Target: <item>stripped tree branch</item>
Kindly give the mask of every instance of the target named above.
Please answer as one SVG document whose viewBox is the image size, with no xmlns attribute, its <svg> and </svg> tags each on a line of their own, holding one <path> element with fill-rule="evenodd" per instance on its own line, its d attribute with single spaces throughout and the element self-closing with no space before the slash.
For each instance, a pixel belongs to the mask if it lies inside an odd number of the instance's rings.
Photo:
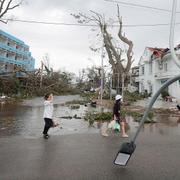
<svg viewBox="0 0 180 180">
<path fill-rule="evenodd" d="M 2 19 L 9 11 L 18 7 L 22 4 L 22 1 L 19 2 L 15 4 L 13 4 L 13 0 L 1 0 L 0 3 L 0 22 L 7 23 L 8 21 L 9 20 L 4 20 Z"/>
<path fill-rule="evenodd" d="M 120 16 L 119 5 L 118 8 L 118 17 L 119 27 L 118 36 L 120 40 L 128 45 L 128 49 L 126 53 L 127 58 L 125 59 L 120 59 L 122 58 L 121 53 L 122 55 L 122 50 L 120 47 L 116 47 L 116 45 L 117 44 L 113 43 L 113 38 L 109 32 L 107 23 L 105 21 L 105 17 L 100 14 L 96 12 L 92 11 L 90 12 L 94 15 L 89 16 L 85 15 L 83 15 L 80 13 L 74 17 L 79 20 L 80 18 L 84 18 L 85 20 L 81 22 L 84 22 L 88 20 L 88 22 L 93 22 L 97 24 L 100 29 L 100 33 L 101 32 L 104 44 L 109 60 L 109 62 L 112 66 L 113 73 L 119 74 L 120 78 L 121 78 L 122 75 L 125 79 L 125 80 L 128 78 L 130 69 L 133 62 L 132 59 L 132 54 L 133 56 L 132 50 L 133 46 L 133 42 L 128 39 L 125 35 L 122 35 L 122 19 Z M 127 63 L 125 65 L 124 63 L 126 59 Z"/>
</svg>

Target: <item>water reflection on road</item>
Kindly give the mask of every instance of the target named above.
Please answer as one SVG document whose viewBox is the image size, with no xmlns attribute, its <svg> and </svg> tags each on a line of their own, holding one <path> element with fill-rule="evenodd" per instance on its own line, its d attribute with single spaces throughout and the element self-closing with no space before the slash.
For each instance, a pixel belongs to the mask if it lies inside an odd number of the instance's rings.
<svg viewBox="0 0 180 180">
<path fill-rule="evenodd" d="M 20 104 L 0 104 L 0 137 L 9 136 L 20 135 L 26 137 L 37 137 L 42 136 L 42 131 L 44 124 L 43 117 L 42 119 L 43 113 L 43 98 L 35 98 L 31 100 L 26 100 Z M 88 127 L 88 122 L 86 122 L 82 119 L 77 119 L 73 118 L 69 119 L 59 118 L 60 117 L 69 116 L 73 117 L 75 115 L 78 117 L 82 117 L 86 111 L 93 110 L 90 106 L 81 105 L 79 109 L 71 109 L 70 107 L 63 105 L 66 101 L 79 100 L 81 96 L 76 95 L 72 96 L 54 96 L 54 114 L 57 120 L 60 121 L 60 127 L 55 128 L 51 128 L 50 133 L 56 135 L 70 134 L 77 133 L 99 133 L 99 128 Z M 144 125 L 143 131 L 147 133 L 156 133 L 160 135 L 176 134 L 180 134 L 179 117 L 172 117 L 165 115 L 166 116 L 160 115 L 162 116 L 156 116 L 155 119 L 158 122 L 154 124 L 148 124 Z M 133 121 L 132 117 L 127 117 L 126 119 L 130 126 L 130 133 L 135 132 L 139 124 Z"/>
<path fill-rule="evenodd" d="M 42 116 L 43 116 L 43 98 L 35 98 L 31 100 L 25 100 L 23 103 L 19 104 L 0 104 L 0 136 L 11 136 L 16 135 L 33 136 L 37 136 L 41 135 L 43 126 L 44 124 Z M 66 107 L 68 109 L 67 107 L 59 105 L 58 104 L 64 103 L 68 101 L 76 100 L 80 98 L 79 96 L 59 96 L 55 97 L 55 115 L 59 116 L 67 113 Z"/>
<path fill-rule="evenodd" d="M 162 115 L 156 115 L 154 118 L 155 121 L 157 121 L 157 123 L 147 124 L 145 124 L 143 130 L 145 133 L 163 135 L 180 135 L 180 117 L 171 115 L 163 114 L 165 115 L 160 114 Z"/>
<path fill-rule="evenodd" d="M 6 136 L 23 135 L 21 136 L 35 137 L 42 136 L 42 131 L 44 124 L 43 117 L 43 109 L 44 111 L 43 102 L 43 98 L 35 98 L 31 100 L 26 100 L 19 104 L 0 104 L 0 137 Z M 63 134 L 82 133 L 86 132 L 95 133 L 99 131 L 95 128 L 88 128 L 88 123 L 81 119 L 77 119 L 73 118 L 69 119 L 61 118 L 60 117 L 74 116 L 75 115 L 78 117 L 83 117 L 84 113 L 89 110 L 89 106 L 86 107 L 82 104 L 79 109 L 71 109 L 69 105 L 64 105 L 65 102 L 75 100 L 80 100 L 80 96 L 75 95 L 73 96 L 54 96 L 54 113 L 55 119 L 60 122 L 60 126 L 56 128 L 51 128 L 50 131 L 51 134 Z"/>
</svg>

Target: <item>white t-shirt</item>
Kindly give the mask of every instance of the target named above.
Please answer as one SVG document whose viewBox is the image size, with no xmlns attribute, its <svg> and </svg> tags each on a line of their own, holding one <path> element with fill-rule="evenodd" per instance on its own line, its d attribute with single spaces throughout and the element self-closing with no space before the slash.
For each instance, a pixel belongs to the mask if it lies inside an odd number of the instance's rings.
<svg viewBox="0 0 180 180">
<path fill-rule="evenodd" d="M 53 117 L 53 111 L 54 107 L 53 109 L 53 103 L 50 101 L 45 100 L 44 103 L 44 113 L 43 117 L 46 118 L 52 119 Z"/>
</svg>

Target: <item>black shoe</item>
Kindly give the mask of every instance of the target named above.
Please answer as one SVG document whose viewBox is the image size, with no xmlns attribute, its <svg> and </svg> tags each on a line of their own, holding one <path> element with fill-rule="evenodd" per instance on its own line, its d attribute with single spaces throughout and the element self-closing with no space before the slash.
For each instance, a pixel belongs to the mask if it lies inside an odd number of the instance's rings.
<svg viewBox="0 0 180 180">
<path fill-rule="evenodd" d="M 49 135 L 48 134 L 44 134 L 43 138 L 44 136 L 44 139 L 48 139 L 49 137 Z"/>
</svg>

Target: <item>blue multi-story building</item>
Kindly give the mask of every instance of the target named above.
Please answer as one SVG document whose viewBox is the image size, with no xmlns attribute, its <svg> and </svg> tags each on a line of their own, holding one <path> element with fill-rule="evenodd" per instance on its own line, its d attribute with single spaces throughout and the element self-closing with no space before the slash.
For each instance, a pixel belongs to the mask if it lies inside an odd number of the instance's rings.
<svg viewBox="0 0 180 180">
<path fill-rule="evenodd" d="M 17 69 L 22 69 L 26 71 L 33 71 L 34 69 L 35 63 L 35 59 L 31 56 L 31 52 L 29 50 L 29 46 L 19 39 L 1 30 L 0 31 L 0 71 L 1 73 L 5 73 L 12 72 Z"/>
</svg>

